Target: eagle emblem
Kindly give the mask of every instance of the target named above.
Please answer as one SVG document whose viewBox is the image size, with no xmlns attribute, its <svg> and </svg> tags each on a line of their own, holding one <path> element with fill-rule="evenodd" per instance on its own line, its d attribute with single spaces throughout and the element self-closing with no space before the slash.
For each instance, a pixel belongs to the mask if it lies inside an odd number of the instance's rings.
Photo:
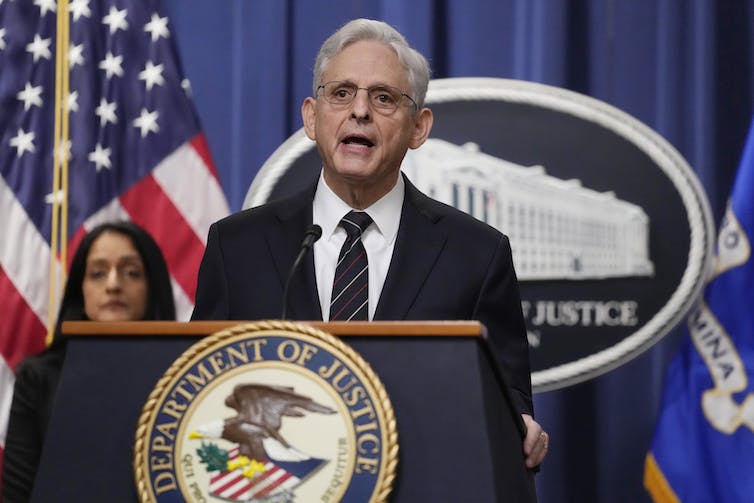
<svg viewBox="0 0 754 503">
<path fill-rule="evenodd" d="M 225 405 L 237 412 L 235 416 L 213 421 L 197 428 L 189 434 L 189 438 L 198 440 L 213 439 L 224 439 L 234 445 L 229 449 L 223 449 L 214 443 L 202 442 L 197 452 L 210 475 L 210 494 L 230 501 L 261 502 L 266 503 L 292 501 L 291 490 L 328 461 L 312 457 L 291 445 L 280 433 L 283 417 L 303 417 L 306 412 L 325 414 L 335 414 L 335 410 L 296 392 L 292 387 L 250 383 L 235 385 L 232 393 L 225 400 Z"/>
</svg>

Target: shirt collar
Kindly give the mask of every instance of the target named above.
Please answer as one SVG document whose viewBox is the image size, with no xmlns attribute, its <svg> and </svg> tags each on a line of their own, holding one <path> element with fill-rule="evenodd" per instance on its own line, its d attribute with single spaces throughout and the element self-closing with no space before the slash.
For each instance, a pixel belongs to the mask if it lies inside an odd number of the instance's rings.
<svg viewBox="0 0 754 503">
<path fill-rule="evenodd" d="M 391 190 L 376 202 L 364 210 L 373 220 L 377 230 L 384 238 L 387 243 L 392 243 L 396 238 L 400 220 L 405 191 L 405 184 L 402 176 L 398 176 L 397 182 Z M 325 181 L 321 172 L 313 201 L 313 222 L 321 226 L 324 238 L 329 239 L 337 228 L 340 221 L 347 213 L 354 210 L 335 194 Z"/>
</svg>

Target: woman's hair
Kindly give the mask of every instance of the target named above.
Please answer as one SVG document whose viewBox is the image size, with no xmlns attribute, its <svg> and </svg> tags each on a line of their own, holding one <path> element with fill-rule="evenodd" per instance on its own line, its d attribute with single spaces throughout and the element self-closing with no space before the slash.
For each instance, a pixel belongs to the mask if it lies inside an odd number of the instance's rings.
<svg viewBox="0 0 754 503">
<path fill-rule="evenodd" d="M 148 289 L 147 305 L 144 320 L 175 320 L 175 309 L 170 278 L 165 260 L 157 244 L 147 232 L 136 224 L 126 221 L 117 221 L 102 224 L 95 227 L 83 238 L 73 257 L 55 329 L 54 343 L 62 341 L 61 328 L 63 322 L 87 320 L 82 287 L 86 271 L 87 258 L 94 242 L 104 233 L 111 232 L 128 236 L 138 252 L 145 268 Z"/>
<path fill-rule="evenodd" d="M 340 28 L 323 43 L 316 58 L 313 74 L 313 96 L 316 97 L 321 78 L 331 59 L 336 56 L 348 46 L 359 41 L 373 41 L 381 43 L 391 48 L 396 54 L 399 60 L 406 69 L 410 88 L 409 92 L 417 105 L 417 109 L 422 109 L 430 77 L 430 67 L 423 55 L 411 47 L 400 33 L 389 25 L 381 21 L 366 19 L 357 19 L 349 22 Z"/>
</svg>

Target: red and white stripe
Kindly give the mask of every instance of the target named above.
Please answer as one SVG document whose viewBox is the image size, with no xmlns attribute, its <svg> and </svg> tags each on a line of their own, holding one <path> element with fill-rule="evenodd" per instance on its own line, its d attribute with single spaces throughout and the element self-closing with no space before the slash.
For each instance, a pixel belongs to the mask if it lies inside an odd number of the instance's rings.
<svg viewBox="0 0 754 503">
<path fill-rule="evenodd" d="M 0 304 L 2 312 L 0 319 L 0 422 L 0 455 L 4 448 L 7 429 L 7 421 L 11 403 L 15 368 L 24 356 L 38 352 L 43 348 L 47 322 L 48 302 L 50 247 L 29 218 L 14 193 L 1 176 L 0 179 L 0 211 L 3 227 L 0 239 Z"/>
<path fill-rule="evenodd" d="M 174 289 L 178 320 L 188 320 L 194 304 L 198 268 L 206 243 L 207 232 L 211 223 L 227 215 L 229 211 L 226 200 L 211 163 L 204 137 L 200 134 L 190 142 L 181 146 L 163 160 L 150 175 L 146 176 L 118 198 L 87 219 L 81 237 L 90 229 L 104 221 L 127 218 L 142 226 L 153 236 L 163 252 L 171 273 Z"/>
<path fill-rule="evenodd" d="M 243 475 L 241 468 L 216 474 L 210 478 L 210 493 L 222 498 L 240 501 L 248 501 L 254 498 L 262 498 L 278 492 L 292 489 L 300 483 L 300 479 L 287 472 L 270 461 L 266 461 L 264 465 L 265 471 L 256 474 L 250 478 Z M 238 449 L 236 448 L 229 452 L 231 460 L 238 457 Z"/>
</svg>

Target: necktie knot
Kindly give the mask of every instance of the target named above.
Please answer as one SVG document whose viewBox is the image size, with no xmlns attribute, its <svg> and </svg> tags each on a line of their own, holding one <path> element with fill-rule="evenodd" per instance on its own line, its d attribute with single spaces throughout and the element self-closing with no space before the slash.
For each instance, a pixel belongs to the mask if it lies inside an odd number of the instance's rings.
<svg viewBox="0 0 754 503">
<path fill-rule="evenodd" d="M 365 212 L 350 211 L 340 222 L 340 226 L 344 228 L 349 239 L 352 240 L 361 235 L 366 228 L 373 222 L 372 218 Z"/>
</svg>

